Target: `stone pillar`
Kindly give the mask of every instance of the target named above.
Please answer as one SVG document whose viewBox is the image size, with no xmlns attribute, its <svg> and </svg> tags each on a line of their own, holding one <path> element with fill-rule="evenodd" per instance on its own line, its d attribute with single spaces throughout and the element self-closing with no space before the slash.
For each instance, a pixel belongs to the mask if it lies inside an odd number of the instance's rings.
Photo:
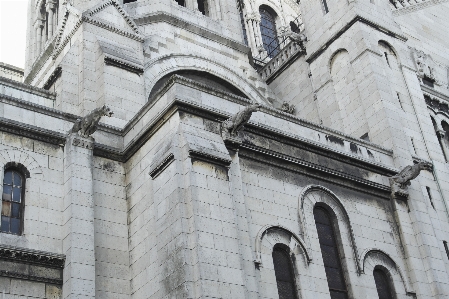
<svg viewBox="0 0 449 299">
<path fill-rule="evenodd" d="M 48 28 L 48 39 L 51 39 L 52 35 L 53 37 L 54 21 L 54 12 L 55 6 L 53 2 L 47 2 L 46 6 L 46 10 L 48 14 L 47 26 Z"/>
<path fill-rule="evenodd" d="M 250 48 L 253 50 L 253 53 L 256 53 L 257 46 L 255 38 L 255 36 L 253 28 L 253 20 L 248 14 L 247 17 L 247 21 L 246 19 L 248 31 L 248 35 L 247 37 Z"/>
<path fill-rule="evenodd" d="M 34 25 L 35 31 L 36 29 L 35 40 L 35 58 L 37 58 L 39 56 L 41 47 L 41 32 L 42 30 L 40 26 L 40 22 L 41 21 L 37 20 Z"/>
<path fill-rule="evenodd" d="M 63 251 L 66 256 L 66 264 L 64 270 L 64 279 L 63 298 L 95 298 L 95 276 L 94 211 L 93 186 L 93 150 L 94 138 L 85 139 L 75 133 L 71 133 L 68 137 L 65 147 L 64 166 L 64 228 Z"/>
</svg>

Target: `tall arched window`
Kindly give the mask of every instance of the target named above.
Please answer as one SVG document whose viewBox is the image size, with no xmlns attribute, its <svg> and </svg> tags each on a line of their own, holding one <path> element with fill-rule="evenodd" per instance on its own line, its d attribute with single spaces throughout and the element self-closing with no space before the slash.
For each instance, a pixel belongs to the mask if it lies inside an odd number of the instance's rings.
<svg viewBox="0 0 449 299">
<path fill-rule="evenodd" d="M 1 224 L 1 232 L 19 235 L 22 233 L 24 202 L 24 187 L 25 179 L 23 175 L 17 171 L 13 170 L 6 170 L 4 174 L 3 185 L 2 203 Z"/>
<path fill-rule="evenodd" d="M 379 299 L 394 299 L 393 296 L 390 284 L 390 281 L 386 274 L 383 270 L 376 268 L 375 268 L 373 272 L 374 278 Z"/>
<path fill-rule="evenodd" d="M 319 206 L 314 208 L 314 216 L 324 265 L 328 283 L 329 291 L 332 299 L 347 299 L 348 297 L 346 284 L 341 263 L 340 256 L 335 233 L 330 214 L 325 208 Z"/>
<path fill-rule="evenodd" d="M 276 14 L 267 7 L 261 6 L 259 10 L 260 16 L 261 16 L 260 29 L 261 32 L 263 45 L 268 54 L 270 58 L 274 57 L 279 51 L 279 44 L 278 40 L 276 27 L 275 20 Z"/>
<path fill-rule="evenodd" d="M 197 0 L 198 8 L 198 9 L 203 15 L 208 16 L 209 16 L 209 8 L 207 0 Z"/>
<path fill-rule="evenodd" d="M 297 299 L 294 275 L 292 262 L 290 258 L 289 253 L 282 245 L 277 244 L 274 247 L 272 254 L 273 261 L 276 279 L 279 297 L 281 299 Z"/>
</svg>

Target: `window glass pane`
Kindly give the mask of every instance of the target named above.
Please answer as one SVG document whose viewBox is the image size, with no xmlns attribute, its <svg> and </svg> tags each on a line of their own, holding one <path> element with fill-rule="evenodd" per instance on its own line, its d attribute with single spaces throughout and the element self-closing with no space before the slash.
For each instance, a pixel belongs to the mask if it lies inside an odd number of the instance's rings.
<svg viewBox="0 0 449 299">
<path fill-rule="evenodd" d="M 393 298 L 388 277 L 387 276 L 382 270 L 378 269 L 375 269 L 373 273 L 377 290 L 379 298 L 380 299 L 393 299 Z"/>
<path fill-rule="evenodd" d="M 10 223 L 9 219 L 11 218 L 4 216 L 2 216 L 1 219 L 1 231 L 4 232 L 9 232 L 9 221 Z"/>
<path fill-rule="evenodd" d="M 336 241 L 335 234 L 330 215 L 324 208 L 316 207 L 314 210 L 314 215 L 321 251 L 330 293 L 332 299 L 348 298 L 344 277 L 341 265 L 340 257 Z"/>
<path fill-rule="evenodd" d="M 18 203 L 11 203 L 11 217 L 20 218 L 20 204 Z"/>
<path fill-rule="evenodd" d="M 20 175 L 15 172 L 13 173 L 14 175 L 14 180 L 13 182 L 15 186 L 21 186 L 22 182 L 22 180 L 20 176 Z"/>
<path fill-rule="evenodd" d="M 296 299 L 296 291 L 292 266 L 289 254 L 281 248 L 277 248 L 275 247 L 272 253 L 274 267 L 278 291 L 279 299 Z"/>
<path fill-rule="evenodd" d="M 3 190 L 3 194 L 2 199 L 5 200 L 9 201 L 11 200 L 11 196 L 12 188 L 11 186 L 4 185 Z"/>
<path fill-rule="evenodd" d="M 273 16 L 270 12 L 263 8 L 259 10 L 261 16 L 260 29 L 261 30 L 263 46 L 268 53 L 270 57 L 274 57 L 279 51 L 278 47 L 279 45 L 277 37 L 277 33 L 276 29 L 275 20 Z"/>
<path fill-rule="evenodd" d="M 14 218 L 10 218 L 10 232 L 14 234 L 19 234 L 20 230 L 20 219 Z"/>
<path fill-rule="evenodd" d="M 3 182 L 4 184 L 8 184 L 11 185 L 12 183 L 12 171 L 7 171 L 9 172 L 6 172 L 4 176 L 4 180 Z"/>
<path fill-rule="evenodd" d="M 17 202 L 21 202 L 21 190 L 22 192 L 21 188 L 13 187 L 13 194 L 12 201 Z"/>
<path fill-rule="evenodd" d="M 10 217 L 11 215 L 11 202 L 9 202 L 3 201 L 2 204 L 2 211 L 1 215 Z"/>
</svg>

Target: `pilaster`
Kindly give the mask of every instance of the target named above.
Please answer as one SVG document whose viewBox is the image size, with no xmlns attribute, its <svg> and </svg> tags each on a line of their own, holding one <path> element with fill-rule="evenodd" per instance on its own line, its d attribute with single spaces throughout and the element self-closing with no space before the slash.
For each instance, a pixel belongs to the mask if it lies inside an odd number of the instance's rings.
<svg viewBox="0 0 449 299">
<path fill-rule="evenodd" d="M 86 139 L 81 137 L 75 133 L 71 133 L 68 137 L 65 147 L 64 166 L 64 228 L 63 251 L 67 257 L 64 272 L 64 279 L 63 298 L 95 298 L 95 275 L 94 232 L 94 213 L 93 190 L 93 138 Z"/>
</svg>

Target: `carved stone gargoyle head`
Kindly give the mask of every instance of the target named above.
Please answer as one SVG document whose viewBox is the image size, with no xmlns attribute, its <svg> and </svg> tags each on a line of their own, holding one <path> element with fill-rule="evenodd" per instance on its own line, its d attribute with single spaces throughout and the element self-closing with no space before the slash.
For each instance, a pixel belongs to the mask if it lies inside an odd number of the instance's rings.
<svg viewBox="0 0 449 299">
<path fill-rule="evenodd" d="M 389 178 L 391 189 L 391 194 L 393 198 L 399 198 L 408 199 L 408 194 L 407 187 L 411 184 L 410 182 L 418 176 L 422 170 L 433 171 L 433 164 L 424 160 L 418 159 L 413 162 L 416 164 L 407 166 L 401 171 L 396 175 Z"/>
</svg>

